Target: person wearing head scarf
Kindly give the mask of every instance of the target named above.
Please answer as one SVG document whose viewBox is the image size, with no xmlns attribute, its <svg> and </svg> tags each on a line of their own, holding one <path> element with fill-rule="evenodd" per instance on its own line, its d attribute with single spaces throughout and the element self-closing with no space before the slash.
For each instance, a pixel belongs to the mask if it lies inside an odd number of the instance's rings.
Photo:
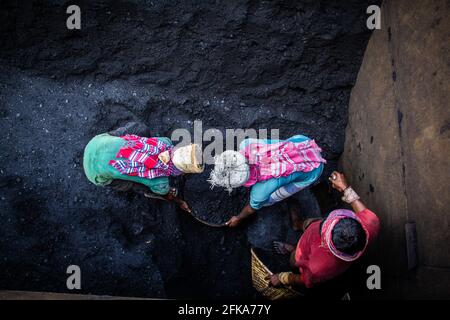
<svg viewBox="0 0 450 320">
<path fill-rule="evenodd" d="M 358 195 L 348 184 L 344 175 L 338 172 L 333 172 L 329 178 L 334 188 L 343 193 L 342 200 L 350 204 L 353 210 L 340 209 L 332 211 L 325 220 L 317 219 L 306 219 L 304 225 L 304 231 L 296 247 L 289 244 L 274 241 L 274 249 L 280 254 L 290 254 L 292 266 L 298 268 L 299 273 L 283 272 L 269 276 L 272 286 L 303 286 L 310 288 L 317 284 L 330 280 L 344 273 L 354 261 L 360 258 L 379 233 L 380 223 L 378 217 L 363 204 Z"/>
<path fill-rule="evenodd" d="M 168 137 L 145 137 L 133 134 L 136 130 L 129 129 L 136 127 L 134 123 L 130 123 L 125 126 L 108 133 L 100 134 L 91 139 L 85 147 L 83 161 L 84 171 L 89 181 L 98 186 L 109 186 L 118 191 L 126 191 L 131 190 L 151 198 L 157 198 L 175 202 L 184 210 L 190 212 L 190 209 L 185 201 L 177 197 L 176 189 L 170 187 L 169 177 L 189 173 L 201 173 L 203 169 L 201 158 L 201 149 L 194 144 L 176 148 Z"/>
<path fill-rule="evenodd" d="M 297 135 L 285 140 L 245 139 L 240 145 L 239 152 L 228 150 L 216 157 L 214 169 L 209 180 L 212 186 L 220 186 L 229 191 L 240 186 L 251 187 L 249 202 L 238 215 L 232 217 L 226 224 L 230 227 L 236 227 L 244 219 L 263 207 L 268 206 L 287 198 L 314 183 L 320 176 L 326 161 L 321 155 L 321 149 L 314 140 L 302 135 Z"/>
</svg>

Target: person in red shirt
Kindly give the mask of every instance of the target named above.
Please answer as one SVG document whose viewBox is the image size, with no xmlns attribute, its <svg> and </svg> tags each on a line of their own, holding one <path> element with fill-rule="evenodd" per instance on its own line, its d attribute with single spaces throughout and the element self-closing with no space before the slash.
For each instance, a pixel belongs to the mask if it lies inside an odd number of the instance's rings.
<svg viewBox="0 0 450 320">
<path fill-rule="evenodd" d="M 310 288 L 319 283 L 325 282 L 342 274 L 349 268 L 353 261 L 357 260 L 378 235 L 380 223 L 378 217 L 364 205 L 357 194 L 348 184 L 343 174 L 335 171 L 329 178 L 334 188 L 343 193 L 343 200 L 351 205 L 353 210 L 340 209 L 332 211 L 325 220 L 311 219 L 305 221 L 303 234 L 296 247 L 285 243 L 275 242 L 274 246 L 277 252 L 291 255 L 291 265 L 298 268 L 300 273 L 284 272 L 270 276 L 272 286 L 303 286 Z"/>
</svg>

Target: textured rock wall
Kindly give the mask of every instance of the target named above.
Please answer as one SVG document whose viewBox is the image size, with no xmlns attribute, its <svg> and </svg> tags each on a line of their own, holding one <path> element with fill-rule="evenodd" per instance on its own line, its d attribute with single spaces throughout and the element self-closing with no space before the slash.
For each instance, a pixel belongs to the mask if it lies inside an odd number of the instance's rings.
<svg viewBox="0 0 450 320">
<path fill-rule="evenodd" d="M 382 221 L 382 230 L 379 242 L 373 253 L 381 267 L 384 290 L 377 293 L 382 296 L 407 297 L 448 298 L 450 294 L 450 256 L 445 244 L 450 242 L 449 230 L 450 224 L 449 169 L 450 144 L 449 125 L 450 121 L 449 104 L 449 43 L 448 39 L 450 27 L 448 16 L 450 9 L 448 1 L 385 1 L 382 8 L 382 29 L 374 32 L 368 45 L 356 83 L 351 95 L 345 150 L 342 159 L 345 172 L 349 174 L 351 182 L 374 211 L 378 213 Z M 417 251 L 419 267 L 408 272 L 408 266 L 405 227 L 407 222 L 415 222 L 417 232 Z"/>
</svg>

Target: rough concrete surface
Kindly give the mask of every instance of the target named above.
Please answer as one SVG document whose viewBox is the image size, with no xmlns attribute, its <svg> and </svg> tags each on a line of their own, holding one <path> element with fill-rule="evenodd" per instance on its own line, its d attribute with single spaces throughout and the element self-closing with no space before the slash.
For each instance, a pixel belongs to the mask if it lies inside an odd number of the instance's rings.
<svg viewBox="0 0 450 320">
<path fill-rule="evenodd" d="M 250 277 L 250 245 L 268 248 L 272 239 L 299 238 L 290 232 L 286 213 L 282 204 L 263 210 L 249 223 L 235 230 L 209 228 L 200 224 L 168 203 L 153 201 L 131 194 L 121 194 L 89 184 L 83 173 L 82 156 L 85 144 L 95 135 L 115 128 L 129 121 L 137 121 L 147 126 L 149 136 L 170 136 L 175 128 L 185 128 L 192 131 L 193 120 L 202 119 L 204 129 L 249 128 L 279 129 L 282 138 L 301 133 L 316 139 L 329 162 L 322 179 L 333 169 L 343 148 L 349 96 L 370 34 L 365 25 L 365 10 L 371 1 L 144 1 L 77 1 L 82 11 L 82 29 L 77 31 L 66 30 L 67 4 L 59 1 L 1 1 L 0 8 L 0 120 L 2 150 L 0 154 L 0 289 L 66 292 L 66 267 L 71 264 L 80 265 L 82 272 L 82 293 L 123 296 L 212 298 L 229 297 L 247 298 L 255 296 Z M 202 176 L 187 177 L 183 194 L 200 214 L 220 211 L 219 219 L 235 214 L 245 203 L 247 189 L 241 188 L 230 196 L 225 191 L 211 190 Z M 299 195 L 307 214 L 315 213 L 318 207 L 311 193 L 306 191 Z"/>
<path fill-rule="evenodd" d="M 385 297 L 450 298 L 450 252 L 446 246 L 450 241 L 449 191 L 450 167 L 449 59 L 449 1 L 384 1 L 382 9 L 382 29 L 374 32 L 369 42 L 357 80 L 351 94 L 348 125 L 346 133 L 345 151 L 342 158 L 343 167 L 351 182 L 380 217 L 382 222 L 382 229 L 379 242 L 373 253 L 381 267 L 384 279 L 384 289 L 376 294 Z M 417 234 L 416 255 L 418 259 L 418 267 L 408 266 L 405 226 L 408 222 L 415 223 Z"/>
</svg>

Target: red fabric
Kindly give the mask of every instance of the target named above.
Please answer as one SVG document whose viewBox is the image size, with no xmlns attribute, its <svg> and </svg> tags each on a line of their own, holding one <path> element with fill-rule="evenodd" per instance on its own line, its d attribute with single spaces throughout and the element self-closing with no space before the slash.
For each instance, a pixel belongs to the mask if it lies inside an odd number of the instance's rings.
<svg viewBox="0 0 450 320">
<path fill-rule="evenodd" d="M 150 169 L 155 167 L 158 162 L 158 158 L 159 154 L 167 149 L 167 146 L 156 138 L 151 138 L 141 137 L 134 135 L 128 135 L 120 137 L 128 142 L 125 146 L 121 148 L 115 158 L 123 158 L 144 163 L 145 167 Z"/>
<path fill-rule="evenodd" d="M 315 284 L 329 280 L 341 274 L 347 270 L 352 263 L 340 259 L 333 255 L 330 250 L 322 245 L 320 230 L 320 221 L 316 221 L 309 226 L 301 237 L 296 248 L 295 257 L 296 264 L 300 271 L 302 280 L 307 288 L 311 288 Z M 367 230 L 369 235 L 368 244 L 372 244 L 379 232 L 379 218 L 371 211 L 367 209 L 356 214 L 363 225 Z"/>
<path fill-rule="evenodd" d="M 142 137 L 135 135 L 126 135 L 121 137 L 126 142 L 116 155 L 116 159 L 110 160 L 109 164 L 119 171 L 122 174 L 132 176 L 136 176 L 151 179 L 159 177 L 172 176 L 181 174 L 181 171 L 174 166 L 173 162 L 163 163 L 159 158 L 159 156 L 162 152 L 167 151 L 172 152 L 173 146 L 162 140 L 164 139 Z"/>
</svg>

